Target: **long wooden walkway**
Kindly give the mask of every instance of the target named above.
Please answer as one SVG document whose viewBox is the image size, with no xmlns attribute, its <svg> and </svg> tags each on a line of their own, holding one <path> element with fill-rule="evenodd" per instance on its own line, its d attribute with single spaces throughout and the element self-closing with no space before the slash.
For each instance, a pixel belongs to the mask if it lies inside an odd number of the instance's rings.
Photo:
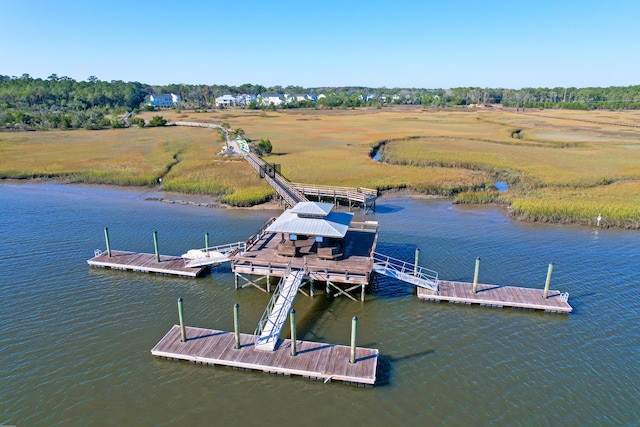
<svg viewBox="0 0 640 427">
<path fill-rule="evenodd" d="M 191 267 L 187 266 L 183 258 L 175 256 L 160 255 L 160 262 L 157 261 L 155 254 L 151 254 L 123 251 L 117 251 L 111 250 L 111 256 L 106 252 L 97 252 L 95 256 L 87 261 L 89 266 L 148 273 L 155 273 L 182 276 L 183 277 L 196 277 L 202 273 L 208 266 L 203 266 Z"/>
<path fill-rule="evenodd" d="M 557 290 L 549 290 L 547 299 L 543 298 L 543 290 L 539 289 L 483 284 L 477 284 L 477 293 L 473 293 L 473 283 L 439 280 L 439 291 L 433 291 L 422 288 L 417 288 L 418 298 L 423 300 L 442 301 L 465 304 L 477 304 L 498 307 L 512 307 L 541 310 L 553 312 L 570 313 L 572 309 L 568 302 L 568 294 L 563 294 Z"/>
<path fill-rule="evenodd" d="M 235 349 L 235 333 L 191 327 L 186 327 L 187 342 L 181 342 L 181 334 L 179 325 L 174 325 L 169 331 L 151 350 L 152 355 L 164 358 L 189 361 L 202 364 L 219 365 L 285 375 L 298 375 L 308 378 L 328 381 L 337 380 L 354 384 L 375 385 L 378 359 L 378 349 L 356 348 L 356 363 L 350 364 L 350 347 L 338 345 L 296 340 L 297 356 L 291 356 L 291 340 L 283 340 L 275 351 L 258 351 L 254 349 L 255 335 L 240 334 L 240 349 Z"/>
</svg>

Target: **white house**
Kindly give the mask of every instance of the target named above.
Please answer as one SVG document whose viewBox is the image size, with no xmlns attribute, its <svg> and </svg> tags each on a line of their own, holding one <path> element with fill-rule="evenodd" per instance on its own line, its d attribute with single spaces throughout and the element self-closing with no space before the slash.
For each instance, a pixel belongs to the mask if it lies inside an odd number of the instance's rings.
<svg viewBox="0 0 640 427">
<path fill-rule="evenodd" d="M 181 96 L 171 93 L 169 94 L 151 94 L 149 97 L 149 105 L 153 105 L 160 108 L 174 108 L 175 104 L 181 101 Z"/>
<path fill-rule="evenodd" d="M 263 105 L 271 105 L 278 106 L 284 103 L 284 96 L 281 94 L 261 94 L 260 97 L 262 106 Z"/>
<path fill-rule="evenodd" d="M 236 97 L 235 97 L 231 95 L 222 95 L 224 96 L 217 97 L 215 100 L 216 103 L 216 107 L 225 107 L 232 106 L 236 104 Z"/>
</svg>

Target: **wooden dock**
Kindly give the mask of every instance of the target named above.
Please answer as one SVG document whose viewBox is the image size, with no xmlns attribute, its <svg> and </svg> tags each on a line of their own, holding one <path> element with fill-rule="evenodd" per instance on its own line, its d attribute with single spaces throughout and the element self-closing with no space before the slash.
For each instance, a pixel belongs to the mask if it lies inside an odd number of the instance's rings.
<svg viewBox="0 0 640 427">
<path fill-rule="evenodd" d="M 350 346 L 296 340 L 297 356 L 291 356 L 291 340 L 281 339 L 276 351 L 259 351 L 254 348 L 255 335 L 240 334 L 240 349 L 235 349 L 235 333 L 192 327 L 186 327 L 187 342 L 181 342 L 180 326 L 174 325 L 169 331 L 151 350 L 153 356 L 212 365 L 220 365 L 249 370 L 254 370 L 283 375 L 297 375 L 312 379 L 328 381 L 337 380 L 356 385 L 375 385 L 378 356 L 378 349 L 356 348 L 356 363 L 350 364 Z"/>
<path fill-rule="evenodd" d="M 155 273 L 195 278 L 208 268 L 206 266 L 192 267 L 188 267 L 183 258 L 175 256 L 160 255 L 160 262 L 157 261 L 155 254 L 152 254 L 111 250 L 111 256 L 106 252 L 96 251 L 96 256 L 86 261 L 90 266 L 97 267 L 148 273 Z"/>
<path fill-rule="evenodd" d="M 541 310 L 552 312 L 569 313 L 573 310 L 568 301 L 568 294 L 564 294 L 557 290 L 549 290 L 547 299 L 543 298 L 543 290 L 539 289 L 483 284 L 477 284 L 477 293 L 473 293 L 473 283 L 447 281 L 439 280 L 439 291 L 433 291 L 422 288 L 417 288 L 418 298 L 422 300 L 441 301 L 464 304 L 477 304 L 496 307 L 510 307 Z"/>
</svg>

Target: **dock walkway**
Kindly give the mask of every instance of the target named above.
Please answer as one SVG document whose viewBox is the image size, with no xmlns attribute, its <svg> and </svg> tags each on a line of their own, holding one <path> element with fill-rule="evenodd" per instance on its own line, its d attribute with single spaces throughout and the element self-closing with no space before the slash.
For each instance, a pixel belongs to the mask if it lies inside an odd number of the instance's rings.
<svg viewBox="0 0 640 427">
<path fill-rule="evenodd" d="M 423 288 L 417 287 L 417 297 L 422 300 L 443 301 L 464 304 L 477 304 L 496 307 L 514 307 L 518 308 L 542 310 L 551 312 L 570 313 L 572 309 L 568 302 L 568 294 L 555 290 L 549 290 L 547 299 L 543 298 L 543 290 L 539 289 L 485 284 L 477 284 L 477 293 L 473 293 L 473 283 L 439 280 L 439 291 L 433 291 Z"/>
<path fill-rule="evenodd" d="M 106 252 L 96 251 L 95 256 L 87 261 L 89 266 L 148 273 L 155 273 L 191 277 L 195 278 L 205 270 L 207 266 L 188 267 L 183 258 L 175 256 L 160 255 L 160 262 L 158 262 L 155 254 L 140 253 L 134 252 L 111 250 L 111 256 Z"/>
<path fill-rule="evenodd" d="M 254 349 L 255 336 L 248 334 L 240 334 L 240 349 L 235 349 L 235 333 L 191 327 L 186 327 L 187 342 L 181 342 L 181 334 L 179 325 L 174 325 L 169 331 L 151 350 L 152 355 L 163 358 L 182 360 L 209 365 L 219 365 L 285 375 L 298 375 L 308 378 L 328 381 L 337 380 L 358 385 L 374 385 L 376 380 L 377 364 L 379 353 L 377 349 L 356 347 L 356 363 L 350 363 L 350 346 L 296 340 L 297 356 L 291 356 L 291 340 L 283 339 L 277 349 L 272 352 L 258 351 Z"/>
</svg>

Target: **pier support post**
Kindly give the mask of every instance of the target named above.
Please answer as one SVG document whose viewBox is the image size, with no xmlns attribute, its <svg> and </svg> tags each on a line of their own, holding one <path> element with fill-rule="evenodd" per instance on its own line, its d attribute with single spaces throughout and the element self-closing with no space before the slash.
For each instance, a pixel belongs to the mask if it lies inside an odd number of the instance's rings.
<svg viewBox="0 0 640 427">
<path fill-rule="evenodd" d="M 361 285 L 361 302 L 364 302 L 365 300 L 365 288 L 366 284 L 364 283 L 362 284 Z"/>
<path fill-rule="evenodd" d="M 237 290 L 238 290 L 238 274 L 240 273 L 235 272 L 234 275 L 234 289 Z"/>
<path fill-rule="evenodd" d="M 479 256 L 476 260 L 475 265 L 474 277 L 473 282 L 473 286 L 472 290 L 475 295 L 477 292 L 477 288 L 479 272 L 480 264 L 480 258 Z"/>
<path fill-rule="evenodd" d="M 418 277 L 419 263 L 420 249 L 416 247 L 415 254 L 414 273 L 414 277 Z"/>
<path fill-rule="evenodd" d="M 350 361 L 351 364 L 356 363 L 356 348 L 357 330 L 358 320 L 357 316 L 353 316 L 352 320 L 351 337 Z"/>
<path fill-rule="evenodd" d="M 184 324 L 183 303 L 183 298 L 181 297 L 177 299 L 178 308 L 179 320 L 181 331 L 181 342 L 185 342 L 187 341 L 185 324 Z"/>
<path fill-rule="evenodd" d="M 296 314 L 294 309 L 293 308 L 290 312 L 290 317 L 291 339 L 291 356 L 296 356 L 297 354 L 297 345 L 296 341 L 297 341 L 296 318 Z"/>
<path fill-rule="evenodd" d="M 160 261 L 160 257 L 158 243 L 157 231 L 154 231 L 153 235 L 154 243 L 154 247 L 155 251 L 156 259 L 159 264 Z"/>
<path fill-rule="evenodd" d="M 112 256 L 111 251 L 109 235 L 107 226 L 106 228 L 105 226 L 104 231 L 105 238 L 107 251 L 109 257 L 111 257 Z"/>
<path fill-rule="evenodd" d="M 315 286 L 314 283 L 314 279 L 310 279 L 310 296 L 313 297 L 314 297 Z"/>
<path fill-rule="evenodd" d="M 543 294 L 543 298 L 546 299 L 548 298 L 548 293 L 550 285 L 550 282 L 554 263 L 550 263 L 548 267 L 548 270 L 544 289 Z"/>
<path fill-rule="evenodd" d="M 239 316 L 239 304 L 235 302 L 234 307 L 234 322 L 235 344 L 235 349 L 240 349 L 240 342 L 239 321 L 240 323 Z"/>
<path fill-rule="evenodd" d="M 209 254 L 209 234 L 207 231 L 205 234 L 205 250 L 208 257 Z"/>
</svg>

